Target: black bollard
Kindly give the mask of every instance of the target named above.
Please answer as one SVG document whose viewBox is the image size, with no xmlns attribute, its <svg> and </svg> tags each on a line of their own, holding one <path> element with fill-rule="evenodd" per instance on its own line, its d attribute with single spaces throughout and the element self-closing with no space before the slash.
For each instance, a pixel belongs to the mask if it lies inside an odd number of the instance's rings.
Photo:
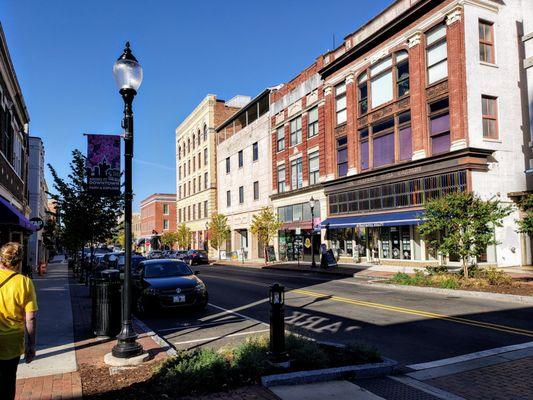
<svg viewBox="0 0 533 400">
<path fill-rule="evenodd" d="M 274 366 L 281 368 L 288 368 L 290 365 L 289 357 L 285 349 L 285 338 L 284 315 L 284 287 L 276 283 L 270 287 L 270 292 L 269 296 L 270 304 L 270 340 L 269 363 Z"/>
</svg>

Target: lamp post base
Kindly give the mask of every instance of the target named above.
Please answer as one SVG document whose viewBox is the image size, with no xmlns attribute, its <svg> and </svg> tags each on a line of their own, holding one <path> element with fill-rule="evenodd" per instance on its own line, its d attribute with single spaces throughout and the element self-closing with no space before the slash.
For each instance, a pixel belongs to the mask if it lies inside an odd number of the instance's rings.
<svg viewBox="0 0 533 400">
<path fill-rule="evenodd" d="M 128 358 L 120 358 L 115 356 L 111 353 L 107 353 L 104 357 L 104 363 L 110 366 L 115 367 L 132 367 L 140 365 L 149 357 L 149 353 L 142 353 L 136 356 Z"/>
<path fill-rule="evenodd" d="M 117 337 L 118 340 L 116 345 L 112 349 L 112 356 L 119 358 L 130 358 L 138 356 L 143 353 L 143 347 L 136 341 L 137 335 L 133 329 L 130 323 L 124 323 L 122 329 L 122 330 Z"/>
</svg>

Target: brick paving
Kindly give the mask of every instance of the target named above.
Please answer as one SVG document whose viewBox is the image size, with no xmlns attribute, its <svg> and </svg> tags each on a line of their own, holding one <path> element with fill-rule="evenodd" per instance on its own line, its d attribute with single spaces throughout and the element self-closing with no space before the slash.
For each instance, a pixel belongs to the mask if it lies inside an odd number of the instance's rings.
<svg viewBox="0 0 533 400">
<path fill-rule="evenodd" d="M 528 400 L 533 399 L 533 386 L 531 382 L 533 375 L 533 356 L 520 359 L 473 370 L 423 381 L 423 382 L 463 397 L 467 399 L 478 400 Z"/>
<path fill-rule="evenodd" d="M 381 377 L 379 378 L 353 380 L 354 383 L 363 388 L 387 400 L 439 400 L 440 398 L 427 393 L 387 377 Z"/>
</svg>

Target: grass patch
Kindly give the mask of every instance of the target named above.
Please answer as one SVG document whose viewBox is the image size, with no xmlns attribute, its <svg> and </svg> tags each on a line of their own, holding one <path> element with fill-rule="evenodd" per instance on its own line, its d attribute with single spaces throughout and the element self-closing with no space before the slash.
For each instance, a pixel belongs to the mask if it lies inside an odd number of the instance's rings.
<svg viewBox="0 0 533 400">
<path fill-rule="evenodd" d="M 448 289 L 457 289 L 480 288 L 510 286 L 514 284 L 511 276 L 504 272 L 494 267 L 487 268 L 483 269 L 479 268 L 472 268 L 467 279 L 463 278 L 462 273 L 449 273 L 446 267 L 428 267 L 425 271 L 415 270 L 415 274 L 411 275 L 401 272 L 396 273 L 388 282 L 400 285 L 427 286 Z"/>
<path fill-rule="evenodd" d="M 259 384 L 261 376 L 281 372 L 269 364 L 267 358 L 269 343 L 267 336 L 248 339 L 235 347 L 216 350 L 202 348 L 191 352 L 180 352 L 177 356 L 162 362 L 152 379 L 153 387 L 161 393 L 180 393 L 180 395 L 196 395 L 225 390 L 246 385 Z M 313 341 L 294 335 L 288 335 L 286 339 L 286 347 L 291 359 L 291 368 L 287 372 L 325 368 L 382 361 L 378 352 L 374 347 L 361 344 L 352 344 L 344 348 L 320 345 Z"/>
</svg>

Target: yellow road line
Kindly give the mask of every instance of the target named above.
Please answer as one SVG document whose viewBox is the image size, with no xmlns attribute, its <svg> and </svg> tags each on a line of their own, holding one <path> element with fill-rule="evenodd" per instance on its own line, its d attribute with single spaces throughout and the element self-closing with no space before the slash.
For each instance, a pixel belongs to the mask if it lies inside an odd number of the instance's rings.
<svg viewBox="0 0 533 400">
<path fill-rule="evenodd" d="M 425 311 L 394 306 L 384 304 L 353 299 L 302 289 L 291 289 L 287 286 L 288 292 L 297 293 L 316 298 L 323 297 L 328 297 L 329 300 L 360 306 L 380 309 L 388 311 L 406 314 L 422 316 L 430 318 L 444 320 L 457 323 L 489 329 L 502 332 L 516 334 L 531 337 L 533 337 L 533 331 L 509 326 L 474 320 L 443 314 L 434 313 Z M 204 276 L 209 276 L 214 278 L 239 282 L 255 285 L 255 286 L 268 287 L 268 284 L 254 282 L 254 281 L 209 275 Z"/>
<path fill-rule="evenodd" d="M 474 320 L 442 314 L 435 313 L 400 307 L 352 299 L 306 290 L 300 289 L 295 289 L 290 291 L 314 297 L 327 297 L 331 300 L 356 305 L 386 310 L 401 313 L 423 316 L 436 319 L 440 319 L 468 325 L 476 326 L 499 331 L 533 337 L 533 331 L 502 325 Z"/>
</svg>

